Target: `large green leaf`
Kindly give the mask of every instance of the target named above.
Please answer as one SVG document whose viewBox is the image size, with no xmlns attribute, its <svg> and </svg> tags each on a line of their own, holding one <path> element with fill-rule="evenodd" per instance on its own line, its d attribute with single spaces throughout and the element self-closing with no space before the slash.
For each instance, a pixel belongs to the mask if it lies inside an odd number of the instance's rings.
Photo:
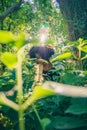
<svg viewBox="0 0 87 130">
<path fill-rule="evenodd" d="M 79 72 L 75 71 L 70 71 L 72 72 L 66 72 L 62 77 L 61 75 L 61 79 L 62 83 L 67 84 L 73 85 L 82 86 L 85 84 L 86 84 L 87 79 L 87 75 L 83 74 L 85 73 L 81 74 L 83 73 L 80 71 Z M 82 76 L 80 75 L 82 74 Z"/>
<path fill-rule="evenodd" d="M 45 97 L 48 96 L 56 95 L 56 93 L 49 89 L 47 89 L 43 87 L 40 85 L 39 85 L 35 87 L 32 93 L 32 94 L 22 106 L 23 108 L 21 109 L 25 109 L 30 105 L 37 100 Z"/>
<path fill-rule="evenodd" d="M 51 60 L 52 63 L 57 62 L 55 61 L 66 59 L 71 57 L 72 55 L 72 53 L 71 52 L 67 52 L 65 53 L 60 55 L 52 59 Z"/>
<path fill-rule="evenodd" d="M 84 52 L 87 52 L 87 44 L 82 47 L 81 46 L 81 50 Z"/>
<path fill-rule="evenodd" d="M 13 54 L 10 52 L 7 52 L 3 53 L 1 57 L 1 61 L 10 69 L 16 68 L 15 67 L 17 63 L 17 56 Z"/>
<path fill-rule="evenodd" d="M 62 130 L 63 129 L 64 130 L 65 128 L 65 130 L 77 128 L 85 126 L 87 126 L 87 122 L 77 117 L 74 117 L 70 116 L 72 117 L 64 116 L 66 117 L 62 116 L 64 117 L 60 116 L 56 116 L 58 117 L 54 117 L 52 120 L 52 123 L 54 128 Z"/>
<path fill-rule="evenodd" d="M 41 86 L 36 86 L 32 94 L 32 95 L 35 100 L 48 96 L 52 95 L 56 95 L 56 93 L 49 89 L 47 89 Z"/>
<path fill-rule="evenodd" d="M 12 42 L 15 40 L 14 36 L 11 32 L 1 31 L 0 32 L 0 43 L 2 44 Z"/>
<path fill-rule="evenodd" d="M 83 104 L 74 104 L 76 105 L 72 104 L 74 105 L 70 105 L 70 107 L 64 112 L 74 114 L 78 115 L 87 113 L 87 105 Z"/>
</svg>

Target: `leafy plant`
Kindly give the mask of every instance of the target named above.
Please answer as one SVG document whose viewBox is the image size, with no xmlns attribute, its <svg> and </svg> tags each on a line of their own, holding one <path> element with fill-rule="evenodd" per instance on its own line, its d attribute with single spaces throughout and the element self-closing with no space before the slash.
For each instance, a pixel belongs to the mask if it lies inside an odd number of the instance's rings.
<svg viewBox="0 0 87 130">
<path fill-rule="evenodd" d="M 16 55 L 10 52 L 6 52 L 2 53 L 1 58 L 1 62 L 5 64 L 8 68 L 13 70 L 14 68 L 16 71 L 16 84 L 14 85 L 17 85 L 17 101 L 16 103 L 7 98 L 4 94 L 4 93 L 1 94 L 0 97 L 0 103 L 5 105 L 9 106 L 15 110 L 18 111 L 19 119 L 19 128 L 20 130 L 24 130 L 25 129 L 24 122 L 24 118 L 23 113 L 24 115 L 24 110 L 26 110 L 29 106 L 30 105 L 34 102 L 40 98 L 42 98 L 49 95 L 54 95 L 55 93 L 50 90 L 45 89 L 40 85 L 36 86 L 32 94 L 27 100 L 23 101 L 22 102 L 23 93 L 22 86 L 23 88 L 22 77 L 22 64 L 24 57 L 23 52 L 24 54 L 24 48 L 22 48 L 26 42 L 25 43 L 23 37 L 21 41 L 21 35 L 19 40 L 19 38 L 15 40 L 15 37 L 12 38 L 9 34 L 8 32 L 1 31 L 0 33 L 2 37 L 0 42 L 2 43 L 2 44 L 6 42 L 6 44 L 10 45 L 9 44 L 9 40 L 11 45 L 12 43 L 12 47 L 15 47 L 16 51 L 17 49 Z M 44 130 L 46 125 L 46 122 L 50 123 L 48 119 L 39 119 L 41 125 L 43 129 Z M 7 40 L 4 40 L 3 37 L 5 37 L 6 35 Z M 14 39 L 14 44 L 13 42 Z M 3 89 L 1 90 L 3 91 Z M 42 125 L 43 124 L 45 125 Z"/>
<path fill-rule="evenodd" d="M 69 97 L 56 95 L 58 89 L 59 94 L 63 94 L 61 90 L 63 88 L 61 84 L 57 84 L 58 81 L 65 84 L 64 88 L 67 89 L 67 87 L 70 89 L 67 85 L 68 84 L 80 86 L 85 86 L 86 85 L 87 77 L 87 72 L 79 70 L 79 71 L 73 69 L 73 71 L 69 69 L 71 68 L 66 67 L 69 59 L 74 55 L 72 52 L 68 51 L 63 53 L 52 59 L 51 60 L 52 64 L 54 64 L 57 69 L 58 72 L 61 76 L 59 81 L 55 76 L 53 80 L 57 83 L 52 82 L 50 86 L 49 84 L 44 85 L 40 84 L 35 84 L 34 88 L 32 88 L 34 82 L 35 69 L 34 67 L 35 63 L 33 60 L 27 59 L 25 61 L 25 55 L 24 51 L 27 46 L 26 43 L 24 35 L 20 34 L 18 37 L 13 35 L 14 34 L 10 35 L 14 38 L 10 38 L 9 32 L 1 32 L 2 35 L 3 33 L 3 37 L 7 36 L 8 38 L 9 35 L 9 41 L 7 37 L 6 41 L 2 38 L 0 42 L 2 44 L 6 44 L 12 49 L 11 51 L 1 52 L 1 61 L 6 67 L 2 77 L 0 77 L 0 85 L 1 83 L 0 92 L 0 102 L 1 106 L 0 111 L 5 114 L 6 118 L 0 119 L 3 121 L 8 121 L 9 127 L 10 125 L 10 119 L 12 122 L 11 128 L 13 128 L 13 126 L 15 130 L 21 129 L 19 130 L 30 129 L 35 129 L 42 130 L 40 129 L 46 130 L 50 129 L 54 130 L 61 129 L 77 129 L 81 127 L 86 127 L 87 116 L 85 114 L 87 113 L 86 106 L 86 98 L 82 99 L 83 98 L 71 98 Z M 45 99 L 40 99 L 48 96 L 50 96 L 51 97 Z M 8 128 L 7 125 L 3 128 Z M 38 100 L 37 104 L 34 102 Z M 10 95 L 12 91 L 13 93 L 14 94 Z M 54 68 L 52 71 L 54 72 Z M 72 90 L 73 86 L 71 86 Z M 19 123 L 19 127 L 18 129 L 18 125 Z M 76 89 L 77 91 L 77 86 Z M 70 92 L 65 92 L 68 93 Z"/>
<path fill-rule="evenodd" d="M 85 40 L 81 38 L 77 39 L 79 40 L 73 42 L 69 42 L 69 45 L 73 45 L 73 51 L 74 59 L 76 60 L 76 64 L 77 68 L 81 69 L 79 70 L 84 70 L 84 60 L 86 60 L 87 58 L 87 40 Z M 86 67 L 85 69 L 87 69 Z"/>
</svg>

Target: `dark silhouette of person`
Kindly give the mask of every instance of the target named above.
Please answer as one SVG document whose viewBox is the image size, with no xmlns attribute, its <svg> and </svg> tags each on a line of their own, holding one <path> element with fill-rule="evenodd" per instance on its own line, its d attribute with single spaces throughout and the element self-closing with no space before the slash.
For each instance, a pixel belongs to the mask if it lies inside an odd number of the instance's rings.
<svg viewBox="0 0 87 130">
<path fill-rule="evenodd" d="M 46 60 L 48 63 L 43 62 L 42 65 L 43 63 L 43 72 L 48 71 L 51 67 L 52 65 L 49 60 L 54 53 L 54 49 L 52 47 L 48 46 L 33 46 L 29 51 L 30 58 L 34 58 Z"/>
<path fill-rule="evenodd" d="M 30 58 L 37 58 L 38 60 L 37 64 L 38 63 L 43 65 L 43 76 L 45 80 L 46 78 L 46 81 L 48 76 L 49 77 L 51 78 L 48 78 L 48 80 L 51 80 L 53 81 L 53 75 L 56 75 L 56 71 L 54 71 L 54 74 L 52 70 L 52 74 L 50 71 L 52 67 L 52 65 L 50 61 L 50 59 L 54 53 L 54 50 L 52 46 L 35 46 L 31 47 L 31 49 L 29 50 L 29 54 Z M 43 59 L 43 60 L 47 61 L 47 63 L 42 61 L 39 61 L 39 59 Z M 59 74 L 58 75 L 59 77 Z"/>
</svg>

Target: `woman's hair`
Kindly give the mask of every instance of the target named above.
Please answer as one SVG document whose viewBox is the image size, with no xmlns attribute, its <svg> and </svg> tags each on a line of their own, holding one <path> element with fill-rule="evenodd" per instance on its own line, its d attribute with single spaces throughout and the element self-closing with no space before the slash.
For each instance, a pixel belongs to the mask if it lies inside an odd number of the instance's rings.
<svg viewBox="0 0 87 130">
<path fill-rule="evenodd" d="M 54 49 L 46 46 L 40 46 L 42 47 L 38 46 L 33 46 L 29 51 L 30 58 L 37 58 L 36 55 L 37 54 L 39 54 L 41 58 L 45 60 L 49 60 L 49 59 L 54 53 Z"/>
</svg>

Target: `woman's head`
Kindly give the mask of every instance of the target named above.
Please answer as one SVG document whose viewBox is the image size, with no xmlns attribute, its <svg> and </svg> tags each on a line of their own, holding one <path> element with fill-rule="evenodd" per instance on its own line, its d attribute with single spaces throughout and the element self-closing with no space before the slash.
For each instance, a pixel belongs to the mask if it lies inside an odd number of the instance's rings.
<svg viewBox="0 0 87 130">
<path fill-rule="evenodd" d="M 54 49 L 46 46 L 40 46 L 42 47 L 38 46 L 33 46 L 29 51 L 30 58 L 39 58 L 37 59 L 41 58 L 45 60 L 49 61 L 50 57 L 54 54 Z"/>
</svg>

